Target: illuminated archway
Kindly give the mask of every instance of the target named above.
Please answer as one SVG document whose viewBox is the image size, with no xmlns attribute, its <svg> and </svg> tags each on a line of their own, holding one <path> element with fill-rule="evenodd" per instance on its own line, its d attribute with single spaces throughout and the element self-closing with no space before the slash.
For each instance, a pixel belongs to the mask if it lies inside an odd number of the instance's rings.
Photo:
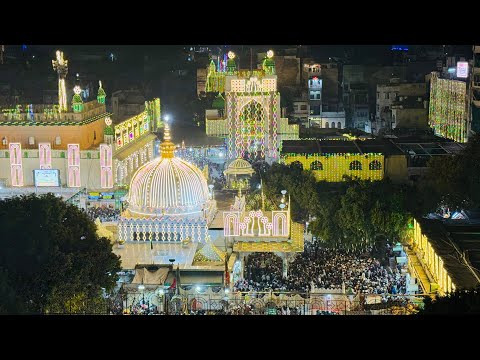
<svg viewBox="0 0 480 360">
<path fill-rule="evenodd" d="M 265 120 L 266 118 L 264 110 L 261 104 L 254 100 L 252 100 L 243 107 L 240 113 L 240 130 L 239 128 L 240 135 L 237 141 L 237 148 L 240 152 L 239 156 L 243 157 L 245 156 L 252 159 L 259 157 L 264 158 L 265 156 Z"/>
</svg>

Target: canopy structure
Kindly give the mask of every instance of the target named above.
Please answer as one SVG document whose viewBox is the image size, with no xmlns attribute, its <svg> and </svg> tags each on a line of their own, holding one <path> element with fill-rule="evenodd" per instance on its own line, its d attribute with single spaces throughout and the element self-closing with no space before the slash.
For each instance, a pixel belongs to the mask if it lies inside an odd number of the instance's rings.
<svg viewBox="0 0 480 360">
<path fill-rule="evenodd" d="M 237 158 L 230 163 L 228 167 L 224 172 L 227 179 L 227 187 L 233 189 L 239 189 L 237 188 L 246 189 L 249 187 L 250 178 L 255 172 L 249 162 L 241 158 Z"/>
<path fill-rule="evenodd" d="M 222 264 L 225 260 L 225 253 L 220 250 L 210 241 L 208 241 L 202 248 L 197 251 L 194 257 L 194 263 L 197 262 L 202 262 L 200 263 L 209 262 L 222 262 Z"/>
<path fill-rule="evenodd" d="M 162 285 L 164 284 L 169 272 L 169 267 L 159 267 L 155 269 L 157 270 L 150 271 L 145 267 L 141 268 L 135 268 L 135 274 L 134 278 L 131 283 L 132 284 L 158 285 Z"/>
</svg>

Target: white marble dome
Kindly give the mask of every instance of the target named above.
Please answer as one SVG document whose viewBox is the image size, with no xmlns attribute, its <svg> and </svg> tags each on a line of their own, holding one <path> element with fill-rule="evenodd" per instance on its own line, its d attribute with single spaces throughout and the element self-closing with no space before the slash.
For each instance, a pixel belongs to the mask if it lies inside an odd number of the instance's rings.
<svg viewBox="0 0 480 360">
<path fill-rule="evenodd" d="M 180 215 L 200 213 L 205 207 L 209 198 L 209 192 L 207 182 L 202 172 L 194 165 L 181 159 L 174 157 L 160 157 L 149 162 L 139 168 L 133 176 L 130 185 L 128 198 L 129 206 L 129 210 L 133 213 L 143 216 Z"/>
<path fill-rule="evenodd" d="M 228 174 L 234 175 L 239 174 L 239 175 L 243 174 L 250 175 L 254 173 L 255 172 L 249 162 L 241 158 L 237 158 L 230 163 L 224 173 L 227 175 Z"/>
</svg>

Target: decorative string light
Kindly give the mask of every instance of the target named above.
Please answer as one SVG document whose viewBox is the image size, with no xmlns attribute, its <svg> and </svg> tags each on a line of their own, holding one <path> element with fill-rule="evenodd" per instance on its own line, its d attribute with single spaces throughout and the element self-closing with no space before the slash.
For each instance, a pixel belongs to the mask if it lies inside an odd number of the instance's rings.
<svg viewBox="0 0 480 360">
<path fill-rule="evenodd" d="M 429 125 L 433 128 L 436 135 L 459 142 L 464 143 L 468 140 L 468 131 L 466 111 L 466 83 L 462 81 L 443 79 L 438 79 L 438 73 L 434 72 L 431 79 L 430 92 L 429 117 Z"/>
</svg>

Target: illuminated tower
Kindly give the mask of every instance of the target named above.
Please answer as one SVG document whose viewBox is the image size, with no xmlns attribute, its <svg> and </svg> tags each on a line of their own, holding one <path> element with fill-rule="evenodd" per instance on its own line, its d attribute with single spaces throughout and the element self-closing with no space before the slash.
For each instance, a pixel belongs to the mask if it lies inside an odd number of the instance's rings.
<svg viewBox="0 0 480 360">
<path fill-rule="evenodd" d="M 293 140 L 299 138 L 299 129 L 297 124 L 288 124 L 288 118 L 281 118 L 280 103 L 280 94 L 277 89 L 277 77 L 275 69 L 274 53 L 270 50 L 262 63 L 262 69 L 244 70 L 238 70 L 235 60 L 235 55 L 231 50 L 228 54 L 225 76 L 225 98 L 219 94 L 212 105 L 218 111 L 215 117 L 211 111 L 206 117 L 206 132 L 208 136 L 224 137 L 227 150 L 227 159 L 232 160 L 239 158 L 254 160 L 263 159 L 270 163 L 278 161 L 283 140 Z M 226 110 L 222 113 L 217 107 L 223 101 Z"/>
<path fill-rule="evenodd" d="M 0 63 L 3 64 L 4 62 L 3 57 L 5 49 L 4 45 L 0 45 Z"/>
<path fill-rule="evenodd" d="M 98 103 L 102 104 L 106 104 L 105 103 L 106 94 L 102 86 L 102 82 L 100 80 L 99 83 L 99 88 L 97 98 Z"/>
<path fill-rule="evenodd" d="M 78 85 L 74 87 L 74 95 L 72 99 L 72 104 L 73 112 L 77 113 L 82 112 L 84 106 L 83 101 L 80 95 L 82 90 L 81 89 Z"/>
<path fill-rule="evenodd" d="M 58 84 L 59 106 L 59 111 L 62 112 L 62 111 L 66 112 L 68 111 L 67 106 L 66 92 L 65 79 L 68 72 L 68 60 L 64 60 L 63 52 L 57 50 L 56 55 L 56 60 L 52 60 L 53 70 L 57 71 L 58 77 Z"/>
</svg>

